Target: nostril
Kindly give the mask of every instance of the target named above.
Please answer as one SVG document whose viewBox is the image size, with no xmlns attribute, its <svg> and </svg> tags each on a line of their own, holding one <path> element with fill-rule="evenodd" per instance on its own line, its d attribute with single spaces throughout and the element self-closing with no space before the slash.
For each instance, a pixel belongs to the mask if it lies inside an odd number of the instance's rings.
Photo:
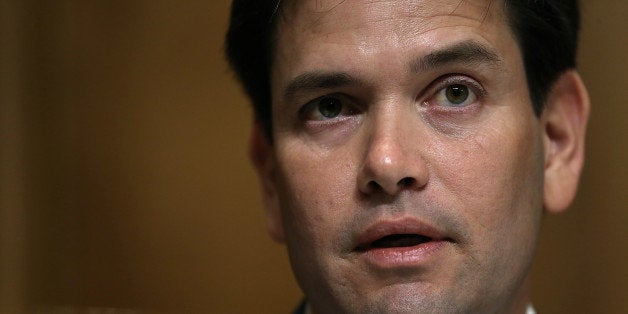
<svg viewBox="0 0 628 314">
<path fill-rule="evenodd" d="M 416 183 L 416 179 L 415 179 L 411 177 L 406 177 L 402 179 L 397 183 L 399 187 L 404 188 L 406 188 L 412 186 Z"/>
<path fill-rule="evenodd" d="M 374 181 L 370 181 L 368 184 L 368 190 L 372 192 L 380 192 L 384 189 L 383 188 L 381 185 Z"/>
</svg>

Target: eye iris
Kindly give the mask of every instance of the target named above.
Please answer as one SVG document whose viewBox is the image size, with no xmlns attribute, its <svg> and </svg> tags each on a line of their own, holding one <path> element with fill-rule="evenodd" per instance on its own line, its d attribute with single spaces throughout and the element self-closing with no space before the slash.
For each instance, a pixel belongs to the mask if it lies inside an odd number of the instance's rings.
<svg viewBox="0 0 628 314">
<path fill-rule="evenodd" d="M 342 109 L 342 104 L 340 100 L 335 98 L 325 98 L 320 100 L 319 105 L 319 109 L 318 109 L 322 116 L 326 117 L 327 118 L 332 118 L 336 117 L 341 113 Z"/>
<path fill-rule="evenodd" d="M 447 87 L 446 92 L 446 96 L 447 100 L 454 104 L 461 104 L 467 100 L 469 96 L 469 91 L 467 87 L 463 85 L 452 85 Z"/>
</svg>

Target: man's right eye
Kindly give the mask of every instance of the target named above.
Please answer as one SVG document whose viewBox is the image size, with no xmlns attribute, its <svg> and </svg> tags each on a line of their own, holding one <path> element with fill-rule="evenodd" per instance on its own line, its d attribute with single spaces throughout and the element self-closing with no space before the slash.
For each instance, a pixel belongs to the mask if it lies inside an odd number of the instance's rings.
<svg viewBox="0 0 628 314">
<path fill-rule="evenodd" d="M 323 117 L 328 118 L 334 118 L 338 116 L 342 111 L 343 105 L 341 100 L 337 98 L 327 97 L 319 100 L 318 103 L 318 111 Z"/>
<path fill-rule="evenodd" d="M 358 111 L 351 101 L 346 96 L 338 95 L 330 95 L 326 96 L 320 97 L 311 101 L 302 107 L 300 111 L 300 115 L 304 121 L 321 121 L 339 118 L 356 114 Z"/>
</svg>

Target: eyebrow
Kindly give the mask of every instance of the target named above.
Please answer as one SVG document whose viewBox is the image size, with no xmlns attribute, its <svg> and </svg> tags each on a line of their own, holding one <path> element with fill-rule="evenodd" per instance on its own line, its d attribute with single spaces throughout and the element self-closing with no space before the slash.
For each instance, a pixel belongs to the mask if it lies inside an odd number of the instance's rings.
<svg viewBox="0 0 628 314">
<path fill-rule="evenodd" d="M 499 65 L 502 61 L 497 54 L 484 45 L 472 40 L 468 40 L 453 45 L 440 50 L 435 51 L 414 60 L 410 64 L 410 69 L 412 73 L 418 73 L 425 72 L 453 63 L 464 63 L 479 64 L 486 63 L 490 65 Z"/>
<path fill-rule="evenodd" d="M 501 60 L 497 54 L 478 42 L 470 40 L 455 44 L 446 48 L 429 53 L 410 62 L 410 71 L 413 73 L 419 73 L 424 72 L 453 63 L 476 63 L 474 64 L 486 63 L 494 65 L 501 63 Z M 351 85 L 360 85 L 364 83 L 345 72 L 319 72 L 315 71 L 301 74 L 291 80 L 285 89 L 283 95 L 284 99 L 288 99 L 300 92 L 336 88 Z"/>
<path fill-rule="evenodd" d="M 311 90 L 330 89 L 354 84 L 359 81 L 347 73 L 343 72 L 307 72 L 296 77 L 288 84 L 284 91 L 284 98 L 288 98 L 299 92 Z"/>
</svg>

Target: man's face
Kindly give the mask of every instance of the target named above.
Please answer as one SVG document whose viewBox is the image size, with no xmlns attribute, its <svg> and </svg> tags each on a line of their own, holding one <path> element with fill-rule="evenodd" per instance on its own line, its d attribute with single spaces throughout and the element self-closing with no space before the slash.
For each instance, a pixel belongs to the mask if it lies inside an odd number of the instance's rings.
<svg viewBox="0 0 628 314">
<path fill-rule="evenodd" d="M 268 216 L 272 235 L 286 242 L 294 271 L 314 310 L 321 313 L 346 312 L 487 312 L 508 310 L 523 297 L 523 284 L 532 258 L 542 213 L 544 155 L 540 123 L 534 114 L 528 94 L 521 53 L 506 20 L 501 2 L 445 0 L 439 1 L 317 1 L 288 3 L 279 17 L 272 76 L 273 141 L 268 166 Z"/>
</svg>

